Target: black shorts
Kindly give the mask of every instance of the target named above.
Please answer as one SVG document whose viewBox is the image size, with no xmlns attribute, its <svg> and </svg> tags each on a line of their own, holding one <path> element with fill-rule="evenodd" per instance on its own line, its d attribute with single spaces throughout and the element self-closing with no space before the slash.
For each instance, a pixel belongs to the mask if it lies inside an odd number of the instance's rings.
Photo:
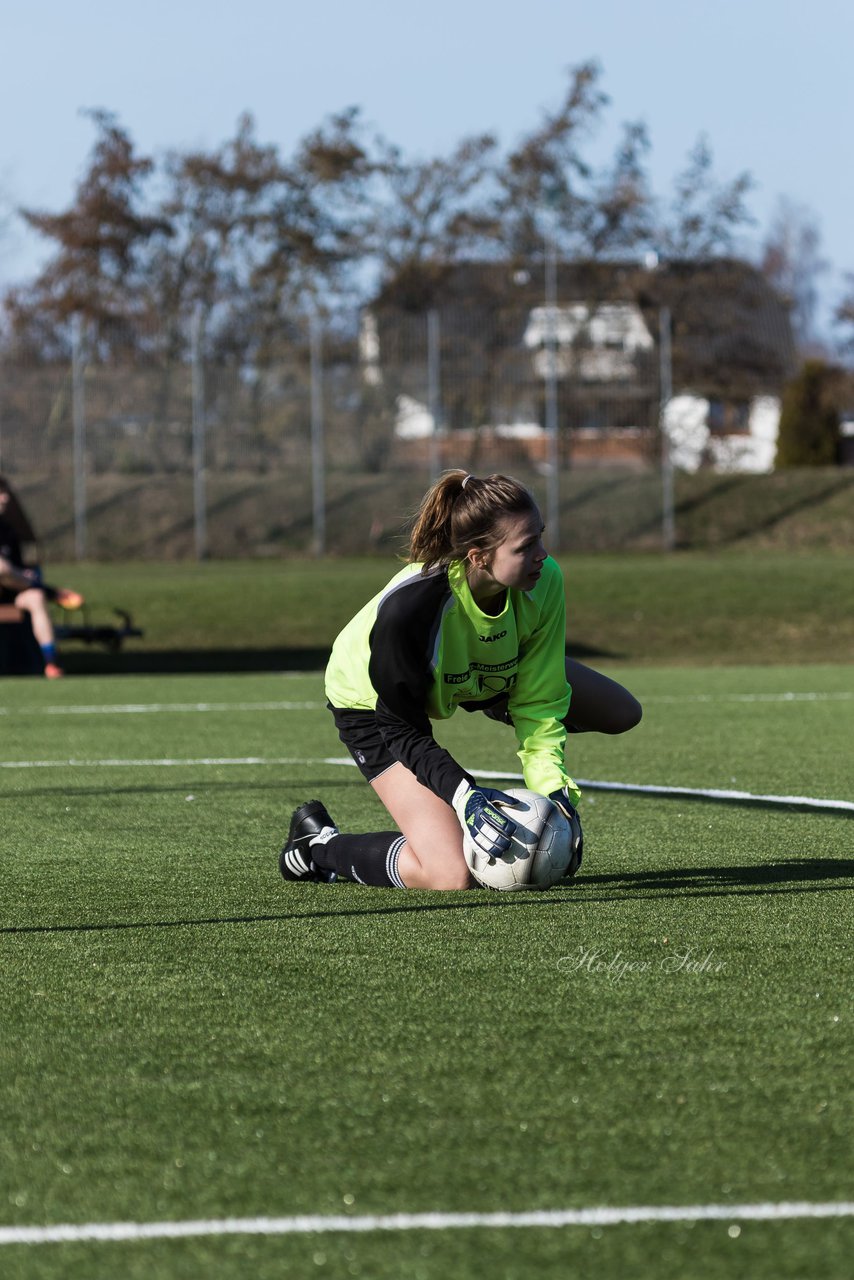
<svg viewBox="0 0 854 1280">
<path fill-rule="evenodd" d="M 379 729 L 375 713 L 371 711 L 335 707 L 327 703 L 333 716 L 340 740 L 344 744 L 367 781 L 372 782 L 396 762 L 386 746 Z"/>
<path fill-rule="evenodd" d="M 379 729 L 375 713 L 368 710 L 338 708 L 326 703 L 333 716 L 340 740 L 347 748 L 366 780 L 371 782 L 397 762 L 386 746 Z M 464 710 L 480 710 L 489 717 L 503 723 L 512 724 L 507 709 L 507 701 L 505 697 L 489 704 L 464 706 Z"/>
</svg>

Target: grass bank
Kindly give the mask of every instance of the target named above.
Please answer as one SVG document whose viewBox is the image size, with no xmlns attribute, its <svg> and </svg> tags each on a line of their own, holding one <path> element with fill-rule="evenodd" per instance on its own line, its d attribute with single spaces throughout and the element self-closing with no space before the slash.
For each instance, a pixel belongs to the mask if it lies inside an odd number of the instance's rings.
<svg viewBox="0 0 854 1280">
<path fill-rule="evenodd" d="M 848 553 L 753 551 L 745 552 L 562 556 L 567 588 L 569 650 L 581 658 L 637 663 L 708 664 L 854 662 L 854 575 Z M 115 670 L 131 670 L 142 655 L 184 654 L 190 666 L 204 667 L 206 655 L 249 655 L 248 665 L 268 669 L 287 664 L 318 668 L 341 625 L 392 575 L 396 562 L 392 555 L 382 557 L 229 561 L 52 565 L 50 578 L 77 586 L 88 595 L 93 620 L 108 620 L 112 606 L 130 609 L 145 634 L 115 659 Z M 69 669 L 92 670 L 95 654 L 67 646 Z"/>
<path fill-rule="evenodd" d="M 854 468 L 810 468 L 763 475 L 676 474 L 675 481 L 675 526 L 677 546 L 684 550 L 736 549 L 823 550 L 854 545 Z M 314 544 L 313 485 L 307 458 L 305 469 L 264 473 L 210 471 L 206 483 L 207 538 L 210 555 L 217 558 L 272 558 L 309 553 Z M 187 474 L 91 475 L 87 481 L 89 553 L 94 560 L 180 559 L 194 556 L 194 499 L 192 475 Z M 655 471 L 641 473 L 596 469 L 560 473 L 560 547 L 568 553 L 659 550 L 662 542 L 662 483 Z M 329 465 L 325 477 L 325 548 L 335 555 L 393 554 L 401 548 L 404 527 L 430 481 L 425 470 L 354 473 Z M 43 544 L 46 559 L 54 561 L 75 555 L 74 485 L 71 476 L 12 476 Z M 545 511 L 548 507 L 545 478 L 510 459 L 484 459 L 477 471 L 503 470 L 527 483 Z"/>
</svg>

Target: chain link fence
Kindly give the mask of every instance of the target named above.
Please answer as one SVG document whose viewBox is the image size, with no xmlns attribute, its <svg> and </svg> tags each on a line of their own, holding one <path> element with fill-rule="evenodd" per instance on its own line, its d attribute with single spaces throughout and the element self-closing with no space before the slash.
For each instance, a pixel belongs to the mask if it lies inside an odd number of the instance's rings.
<svg viewBox="0 0 854 1280">
<path fill-rule="evenodd" d="M 215 356 L 200 315 L 185 327 L 177 355 L 161 354 L 171 344 L 154 340 L 132 355 L 78 319 L 70 328 L 71 358 L 58 363 L 26 363 L 8 354 L 0 359 L 0 467 L 16 488 L 51 560 L 364 553 L 403 546 L 403 529 L 429 482 L 444 468 L 458 466 L 480 474 L 503 470 L 528 483 L 542 505 L 555 550 L 661 545 L 668 542 L 668 465 L 661 448 L 662 402 L 669 395 L 667 342 L 647 328 L 634 334 L 627 319 L 601 308 L 584 315 L 569 308 L 536 308 L 520 333 L 503 314 L 473 316 L 466 308 L 444 307 L 440 312 L 364 311 L 332 323 L 306 319 L 263 362 Z"/>
</svg>

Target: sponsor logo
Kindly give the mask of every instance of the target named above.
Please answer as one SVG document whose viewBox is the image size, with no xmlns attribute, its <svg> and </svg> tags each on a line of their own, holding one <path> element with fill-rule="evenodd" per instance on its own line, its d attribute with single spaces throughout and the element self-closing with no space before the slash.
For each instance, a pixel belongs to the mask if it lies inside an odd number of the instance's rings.
<svg viewBox="0 0 854 1280">
<path fill-rule="evenodd" d="M 445 672 L 443 676 L 444 683 L 456 685 L 466 683 L 473 679 L 480 679 L 485 688 L 492 688 L 497 691 L 504 689 L 515 682 L 519 658 L 515 657 L 503 663 L 492 664 L 472 662 L 467 671 L 456 673 Z"/>
<path fill-rule="evenodd" d="M 507 634 L 507 630 L 502 631 L 502 632 L 491 635 L 479 635 L 479 641 L 486 643 L 491 643 L 504 638 Z"/>
</svg>

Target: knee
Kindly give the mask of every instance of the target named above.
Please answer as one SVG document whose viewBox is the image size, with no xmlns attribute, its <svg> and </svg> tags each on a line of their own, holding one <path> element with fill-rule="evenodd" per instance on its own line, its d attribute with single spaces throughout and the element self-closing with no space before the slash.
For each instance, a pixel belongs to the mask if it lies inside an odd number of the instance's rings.
<svg viewBox="0 0 854 1280">
<path fill-rule="evenodd" d="M 44 592 L 39 588 L 38 587 L 26 588 L 17 594 L 15 600 L 16 606 L 27 612 L 39 611 L 45 607 L 45 597 Z"/>
<path fill-rule="evenodd" d="M 643 719 L 644 710 L 638 701 L 628 693 L 620 706 L 613 708 L 603 732 L 610 733 L 626 733 Z"/>
<path fill-rule="evenodd" d="M 626 732 L 637 726 L 641 721 L 643 714 L 643 707 L 631 694 L 627 694 L 624 705 L 620 709 L 619 726 L 612 731 L 618 733 Z"/>
<path fill-rule="evenodd" d="M 595 732 L 607 735 L 618 735 L 633 729 L 641 721 L 643 712 L 641 704 L 630 694 L 625 693 L 618 702 L 613 700 L 609 704 L 596 707 L 594 711 L 574 717 L 572 707 L 564 722 L 569 732 Z"/>
</svg>

